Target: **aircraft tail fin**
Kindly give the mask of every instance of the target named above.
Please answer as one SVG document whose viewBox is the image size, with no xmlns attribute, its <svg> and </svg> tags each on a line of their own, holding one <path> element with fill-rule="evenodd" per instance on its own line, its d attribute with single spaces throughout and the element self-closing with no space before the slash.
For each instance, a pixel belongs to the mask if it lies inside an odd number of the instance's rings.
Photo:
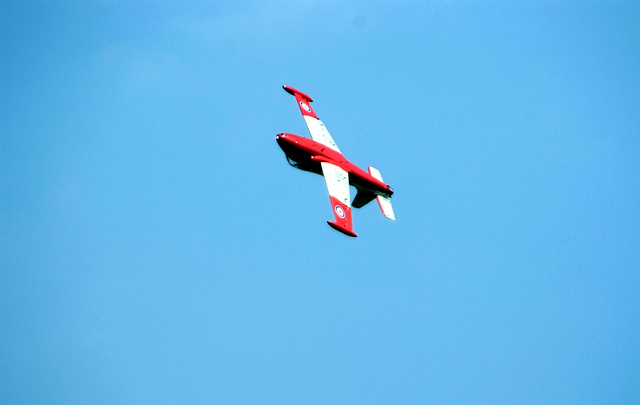
<svg viewBox="0 0 640 405">
<path fill-rule="evenodd" d="M 359 189 L 353 201 L 352 202 L 352 207 L 357 208 L 361 208 L 370 202 L 376 197 L 375 193 L 368 191 L 360 189 Z"/>
<path fill-rule="evenodd" d="M 376 198 L 381 210 L 382 214 L 389 219 L 395 220 L 395 217 L 391 202 L 390 196 L 384 195 L 376 194 Z M 381 174 L 379 170 L 373 167 L 368 168 L 370 174 L 378 180 L 383 181 Z"/>
</svg>

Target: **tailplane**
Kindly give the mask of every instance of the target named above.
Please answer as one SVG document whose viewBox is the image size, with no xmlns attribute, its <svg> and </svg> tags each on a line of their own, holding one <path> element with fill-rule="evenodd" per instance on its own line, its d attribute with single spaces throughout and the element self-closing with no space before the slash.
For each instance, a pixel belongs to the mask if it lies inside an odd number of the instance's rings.
<svg viewBox="0 0 640 405">
<path fill-rule="evenodd" d="M 390 195 L 384 195 L 376 194 L 376 198 L 381 210 L 383 215 L 389 219 L 395 220 L 395 217 L 391 202 Z M 379 170 L 373 167 L 368 168 L 370 174 L 378 180 L 383 181 L 381 174 Z"/>
</svg>

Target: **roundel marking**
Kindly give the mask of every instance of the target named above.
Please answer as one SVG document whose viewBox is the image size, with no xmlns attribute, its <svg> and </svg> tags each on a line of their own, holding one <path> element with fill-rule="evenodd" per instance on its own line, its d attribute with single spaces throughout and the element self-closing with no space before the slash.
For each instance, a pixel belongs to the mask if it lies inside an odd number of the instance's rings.
<svg viewBox="0 0 640 405">
<path fill-rule="evenodd" d="M 334 209 L 335 209 L 335 211 L 340 218 L 344 218 L 345 217 L 345 213 L 343 209 L 340 205 L 336 205 Z"/>
<path fill-rule="evenodd" d="M 300 101 L 300 105 L 305 111 L 310 112 L 311 112 L 311 109 L 308 104 L 303 101 Z"/>
</svg>

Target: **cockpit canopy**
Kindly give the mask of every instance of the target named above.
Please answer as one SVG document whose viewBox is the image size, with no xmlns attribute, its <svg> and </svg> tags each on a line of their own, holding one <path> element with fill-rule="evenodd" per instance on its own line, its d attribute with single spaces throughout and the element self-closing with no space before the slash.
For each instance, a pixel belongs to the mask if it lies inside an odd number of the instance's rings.
<svg viewBox="0 0 640 405">
<path fill-rule="evenodd" d="M 287 160 L 289 164 L 293 167 L 299 168 L 299 165 L 301 163 L 293 159 L 289 156 L 287 156 Z"/>
</svg>

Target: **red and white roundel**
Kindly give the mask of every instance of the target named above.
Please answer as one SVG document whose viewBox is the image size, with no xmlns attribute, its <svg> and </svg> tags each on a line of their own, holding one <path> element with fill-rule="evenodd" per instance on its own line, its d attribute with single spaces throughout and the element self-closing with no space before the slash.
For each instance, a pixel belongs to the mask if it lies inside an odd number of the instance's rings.
<svg viewBox="0 0 640 405">
<path fill-rule="evenodd" d="M 336 214 L 341 218 L 343 218 L 345 217 L 345 213 L 343 209 L 340 205 L 336 205 L 334 209 L 335 209 Z"/>
<path fill-rule="evenodd" d="M 308 112 L 311 112 L 311 109 L 308 104 L 304 101 L 300 101 L 300 104 L 301 108 Z"/>
</svg>

